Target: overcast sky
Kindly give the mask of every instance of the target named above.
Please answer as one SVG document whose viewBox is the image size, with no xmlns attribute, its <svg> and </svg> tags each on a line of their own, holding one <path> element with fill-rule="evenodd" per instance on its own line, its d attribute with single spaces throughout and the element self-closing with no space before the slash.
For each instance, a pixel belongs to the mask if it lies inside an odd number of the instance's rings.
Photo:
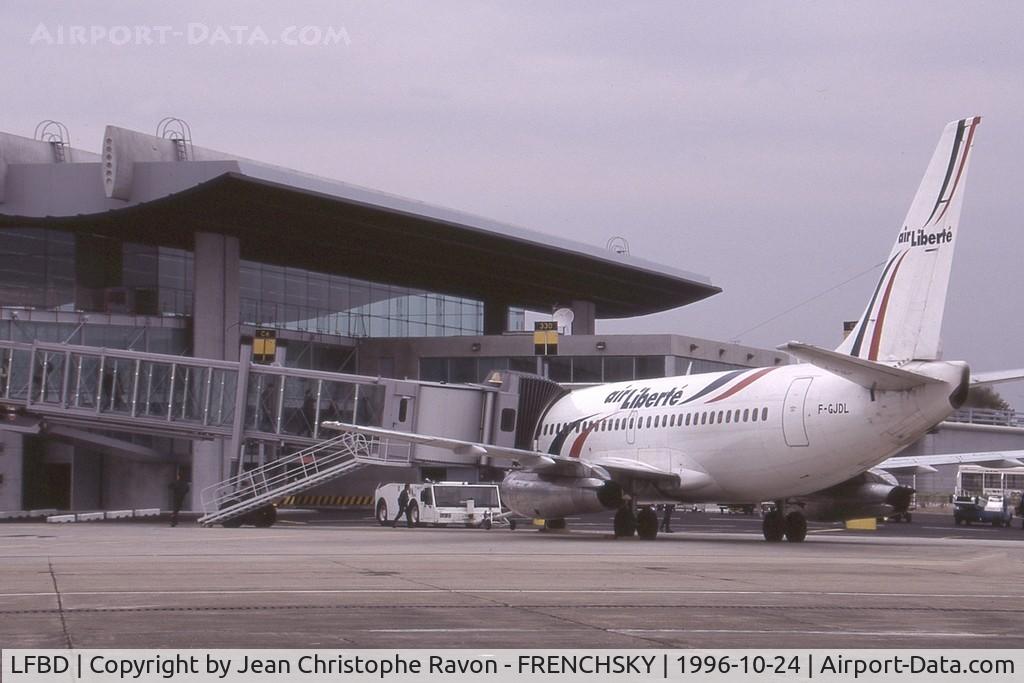
<svg viewBox="0 0 1024 683">
<path fill-rule="evenodd" d="M 598 331 L 677 332 L 770 347 L 794 339 L 835 347 L 843 320 L 858 318 L 879 273 L 877 269 L 788 314 L 761 324 L 802 300 L 824 292 L 885 259 L 945 122 L 969 115 L 985 116 L 976 136 L 945 323 L 945 357 L 967 360 L 978 370 L 1024 366 L 1024 235 L 1020 218 L 1024 149 L 1024 4 L 1015 2 L 699 3 L 671 2 L 193 2 L 78 1 L 70 8 L 39 0 L 5 0 L 0 9 L 0 55 L 4 93 L 0 130 L 26 135 L 45 117 L 65 122 L 75 145 L 97 151 L 106 123 L 151 132 L 165 115 L 189 121 L 195 144 L 436 203 L 602 247 L 611 235 L 625 236 L 634 255 L 709 276 L 725 293 L 683 309 L 641 319 L 599 323 Z M 86 26 L 89 44 L 68 45 L 73 26 Z M 1024 386 L 1002 391 L 1024 408 Z"/>
</svg>

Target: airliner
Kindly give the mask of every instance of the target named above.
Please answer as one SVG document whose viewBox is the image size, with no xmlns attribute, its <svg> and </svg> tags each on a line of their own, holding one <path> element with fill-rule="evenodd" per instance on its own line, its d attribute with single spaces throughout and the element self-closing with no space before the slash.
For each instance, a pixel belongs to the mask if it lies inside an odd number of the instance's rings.
<svg viewBox="0 0 1024 683">
<path fill-rule="evenodd" d="M 501 486 L 502 500 L 516 514 L 548 520 L 548 526 L 562 526 L 567 516 L 615 509 L 615 536 L 657 536 L 657 515 L 648 505 L 637 510 L 636 501 L 777 503 L 762 521 L 765 540 L 800 542 L 807 536 L 807 504 L 841 505 L 843 498 L 874 490 L 891 497 L 895 489 L 874 468 L 936 426 L 964 402 L 972 379 L 967 363 L 940 359 L 940 334 L 969 161 L 980 116 L 947 124 L 863 313 L 843 343 L 835 351 L 793 341 L 780 347 L 800 361 L 796 364 L 606 384 L 572 391 L 551 404 L 536 427 L 533 449 L 511 448 L 428 435 L 340 423 L 324 423 L 325 427 L 447 449 L 468 456 L 484 456 L 511 464 Z"/>
</svg>

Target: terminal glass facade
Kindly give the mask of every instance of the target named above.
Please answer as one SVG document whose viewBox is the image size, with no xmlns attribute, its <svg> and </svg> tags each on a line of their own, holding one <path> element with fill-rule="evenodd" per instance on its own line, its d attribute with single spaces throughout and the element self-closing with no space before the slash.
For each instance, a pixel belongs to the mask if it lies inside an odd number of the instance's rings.
<svg viewBox="0 0 1024 683">
<path fill-rule="evenodd" d="M 85 232 L 73 232 L 41 228 L 0 228 L 0 306 L 36 310 L 187 318 L 193 314 L 194 255 L 187 249 L 131 242 Z M 241 323 L 353 338 L 376 337 L 426 337 L 478 335 L 483 331 L 483 302 L 473 299 L 242 259 L 240 266 Z M 521 309 L 511 312 L 508 329 L 522 329 L 525 316 Z M 43 333 L 40 340 L 54 335 Z"/>
<path fill-rule="evenodd" d="M 594 356 L 454 357 L 421 358 L 419 362 L 420 380 L 452 383 L 483 382 L 493 370 L 512 370 L 544 375 L 558 383 L 593 384 L 665 377 L 675 365 L 679 374 L 694 373 L 725 371 L 744 367 L 738 365 L 704 360 L 662 355 L 644 355 L 640 356 Z"/>
<path fill-rule="evenodd" d="M 483 303 L 478 300 L 329 274 L 242 260 L 240 278 L 242 323 L 355 338 L 372 337 L 428 337 L 478 335 L 483 333 Z M 521 310 L 512 314 L 515 321 L 524 317 Z"/>
<path fill-rule="evenodd" d="M 91 234 L 36 228 L 1 228 L 0 233 L 0 306 L 55 311 L 72 311 L 154 316 L 190 316 L 192 303 L 192 254 L 184 250 L 167 247 L 126 242 Z"/>
</svg>

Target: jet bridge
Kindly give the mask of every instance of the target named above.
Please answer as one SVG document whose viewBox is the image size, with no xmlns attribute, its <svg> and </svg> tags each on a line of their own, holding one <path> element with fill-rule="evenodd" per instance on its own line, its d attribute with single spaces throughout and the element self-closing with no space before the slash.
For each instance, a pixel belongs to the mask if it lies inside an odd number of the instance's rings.
<svg viewBox="0 0 1024 683">
<path fill-rule="evenodd" d="M 224 480 L 201 489 L 206 524 L 242 518 L 278 499 L 322 484 L 367 465 L 413 466 L 422 463 L 471 466 L 488 466 L 487 459 L 420 446 L 354 439 L 322 432 L 322 421 L 338 421 L 524 448 L 532 447 L 538 420 L 550 404 L 566 391 L 557 384 L 532 375 L 508 371 L 496 372 L 481 385 L 450 385 L 251 364 L 249 349 L 243 346 L 240 362 L 225 361 L 61 344 L 0 341 L 0 429 L 68 438 L 68 434 L 129 433 L 198 440 L 225 440 L 231 460 L 220 464 Z M 255 462 L 244 462 L 245 444 L 274 445 L 258 452 L 287 452 L 283 457 L 261 457 Z M 122 453 L 140 456 L 126 448 Z"/>
</svg>

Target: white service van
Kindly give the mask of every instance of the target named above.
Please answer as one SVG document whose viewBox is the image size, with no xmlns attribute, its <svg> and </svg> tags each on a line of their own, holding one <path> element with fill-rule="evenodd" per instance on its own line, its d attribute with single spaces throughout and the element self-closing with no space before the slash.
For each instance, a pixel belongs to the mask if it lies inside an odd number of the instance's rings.
<svg viewBox="0 0 1024 683">
<path fill-rule="evenodd" d="M 505 519 L 502 510 L 498 484 L 457 482 L 410 483 L 413 524 L 442 526 L 453 525 L 489 528 L 493 523 Z M 381 525 L 390 525 L 398 515 L 398 499 L 405 483 L 385 483 L 377 486 L 374 499 L 375 516 Z M 404 513 L 399 523 L 404 523 Z"/>
</svg>

